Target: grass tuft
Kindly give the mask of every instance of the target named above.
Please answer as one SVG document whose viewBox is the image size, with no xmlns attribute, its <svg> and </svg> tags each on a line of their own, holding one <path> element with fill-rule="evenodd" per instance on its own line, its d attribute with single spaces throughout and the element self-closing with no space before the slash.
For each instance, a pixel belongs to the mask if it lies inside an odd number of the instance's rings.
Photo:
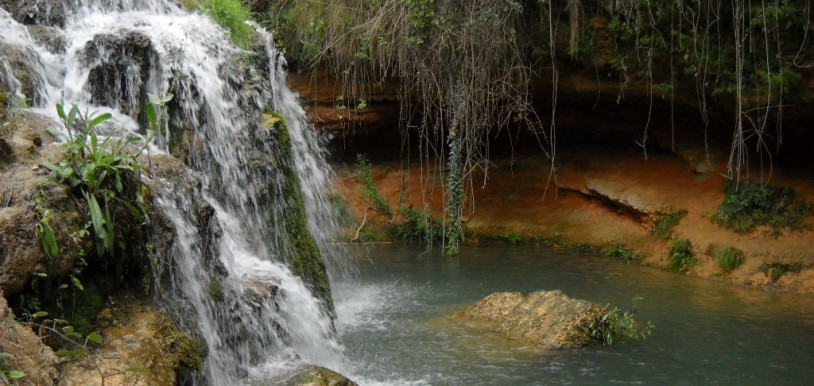
<svg viewBox="0 0 814 386">
<path fill-rule="evenodd" d="M 251 43 L 254 33 L 253 29 L 245 22 L 252 19 L 252 15 L 248 8 L 246 8 L 241 0 L 182 0 L 187 9 L 202 11 L 208 15 L 221 26 L 227 29 L 230 33 L 231 39 L 234 44 L 242 48 L 248 48 Z"/>
<path fill-rule="evenodd" d="M 716 257 L 716 263 L 719 268 L 724 272 L 728 273 L 739 267 L 743 263 L 744 255 L 742 251 L 736 248 L 732 247 L 727 247 L 717 252 Z"/>
</svg>

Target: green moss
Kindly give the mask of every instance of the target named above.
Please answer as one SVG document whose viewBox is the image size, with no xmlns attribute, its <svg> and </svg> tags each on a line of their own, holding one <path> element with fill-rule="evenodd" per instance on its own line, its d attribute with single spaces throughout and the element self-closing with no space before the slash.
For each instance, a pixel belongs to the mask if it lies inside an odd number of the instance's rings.
<svg viewBox="0 0 814 386">
<path fill-rule="evenodd" d="M 210 297 L 213 301 L 217 302 L 221 302 L 224 300 L 224 296 L 223 287 L 220 281 L 214 278 L 212 278 L 210 282 L 209 291 Z"/>
<path fill-rule="evenodd" d="M 202 370 L 205 356 L 206 355 L 200 344 L 192 337 L 186 334 L 179 332 L 177 332 L 172 336 L 173 342 L 170 348 L 172 355 L 175 355 L 178 359 L 180 365 L 185 368 L 197 371 Z"/>
<path fill-rule="evenodd" d="M 97 315 L 101 312 L 104 306 L 105 296 L 97 283 L 91 281 L 83 283 L 83 290 L 73 289 L 74 293 L 72 298 L 73 306 L 68 308 L 70 311 L 69 324 L 73 326 L 77 331 L 88 331 L 96 322 Z"/>
<path fill-rule="evenodd" d="M 677 212 L 669 212 L 657 218 L 654 226 L 651 233 L 662 240 L 667 240 L 671 237 L 673 229 L 683 217 L 684 217 L 689 213 L 685 210 L 681 210 Z"/>
<path fill-rule="evenodd" d="M 723 271 L 728 273 L 732 271 L 738 267 L 743 263 L 744 257 L 743 252 L 737 248 L 731 247 L 726 247 L 716 253 L 716 263 L 719 268 Z"/>
<path fill-rule="evenodd" d="M 324 261 L 314 239 L 307 227 L 306 213 L 302 197 L 302 193 L 298 177 L 293 167 L 293 156 L 290 136 L 285 119 L 278 113 L 267 111 L 262 124 L 269 129 L 277 154 L 280 159 L 279 166 L 285 178 L 281 193 L 284 198 L 283 219 L 285 236 L 290 252 L 289 266 L 295 274 L 302 278 L 305 283 L 311 287 L 318 297 L 325 301 L 329 311 L 333 311 L 332 299 Z"/>
</svg>

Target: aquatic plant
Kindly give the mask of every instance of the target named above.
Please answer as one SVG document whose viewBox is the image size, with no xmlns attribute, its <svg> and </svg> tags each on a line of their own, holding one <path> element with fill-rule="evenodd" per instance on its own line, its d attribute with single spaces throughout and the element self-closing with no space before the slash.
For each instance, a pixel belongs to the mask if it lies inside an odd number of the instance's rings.
<svg viewBox="0 0 814 386">
<path fill-rule="evenodd" d="M 643 298 L 637 295 L 632 300 L 632 308 L 623 310 L 616 306 L 611 307 L 610 304 L 605 305 L 600 316 L 586 325 L 581 327 L 586 329 L 591 339 L 596 342 L 606 345 L 611 345 L 623 339 L 631 339 L 635 340 L 644 339 L 651 335 L 655 326 L 651 321 L 647 321 L 643 327 L 639 328 L 636 325 L 635 315 L 637 305 Z"/>
</svg>

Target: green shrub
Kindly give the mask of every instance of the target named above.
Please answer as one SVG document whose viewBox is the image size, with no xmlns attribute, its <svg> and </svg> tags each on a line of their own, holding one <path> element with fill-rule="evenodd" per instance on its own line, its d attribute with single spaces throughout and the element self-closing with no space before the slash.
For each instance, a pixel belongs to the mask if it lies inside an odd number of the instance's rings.
<svg viewBox="0 0 814 386">
<path fill-rule="evenodd" d="M 669 212 L 657 218 L 651 233 L 660 239 L 667 240 L 671 237 L 673 229 L 678 223 L 683 218 L 689 213 L 685 210 L 681 210 L 677 212 Z"/>
<path fill-rule="evenodd" d="M 655 327 L 651 321 L 647 322 L 644 327 L 640 329 L 636 327 L 636 322 L 634 317 L 637 304 L 644 298 L 637 296 L 633 298 L 633 304 L 630 310 L 623 310 L 615 306 L 611 308 L 609 304 L 603 307 L 601 316 L 584 326 L 592 341 L 606 345 L 611 345 L 622 339 L 635 339 L 633 340 L 645 339 L 650 335 Z"/>
<path fill-rule="evenodd" d="M 768 225 L 777 230 L 786 228 L 793 229 L 801 229 L 804 225 L 806 216 L 809 212 L 809 207 L 804 200 L 797 198 L 793 190 L 788 188 L 781 188 L 753 183 L 746 183 L 739 186 L 730 180 L 725 187 L 725 197 L 712 219 L 740 233 L 749 232 L 757 226 Z"/>
<path fill-rule="evenodd" d="M 211 17 L 216 23 L 230 31 L 230 35 L 233 42 L 238 46 L 244 48 L 249 47 L 253 37 L 254 32 L 253 28 L 246 24 L 246 21 L 251 20 L 251 12 L 246 8 L 241 0 L 183 0 L 185 6 L 189 9 L 201 10 Z"/>
<path fill-rule="evenodd" d="M 772 282 L 775 282 L 781 277 L 788 273 L 797 273 L 802 269 L 802 265 L 799 263 L 764 263 L 759 267 L 759 271 L 770 277 Z"/>
<path fill-rule="evenodd" d="M 732 271 L 738 267 L 743 263 L 744 257 L 743 252 L 737 248 L 731 247 L 727 247 L 717 252 L 716 257 L 716 263 L 719 268 L 723 271 L 728 273 Z"/>
<path fill-rule="evenodd" d="M 428 210 L 419 211 L 411 207 L 403 206 L 399 208 L 399 215 L 404 219 L 403 223 L 395 225 L 396 235 L 397 238 L 414 240 L 419 240 L 423 242 L 430 243 L 442 240 L 442 226 L 440 222 L 432 217 Z"/>
<path fill-rule="evenodd" d="M 608 245 L 601 250 L 603 254 L 608 257 L 617 258 L 622 260 L 629 264 L 629 263 L 637 261 L 639 259 L 625 244 L 617 242 L 612 244 Z"/>
<path fill-rule="evenodd" d="M 670 268 L 679 272 L 687 272 L 691 267 L 697 263 L 697 259 L 693 252 L 692 243 L 686 239 L 674 239 L 669 245 L 669 254 Z"/>
</svg>

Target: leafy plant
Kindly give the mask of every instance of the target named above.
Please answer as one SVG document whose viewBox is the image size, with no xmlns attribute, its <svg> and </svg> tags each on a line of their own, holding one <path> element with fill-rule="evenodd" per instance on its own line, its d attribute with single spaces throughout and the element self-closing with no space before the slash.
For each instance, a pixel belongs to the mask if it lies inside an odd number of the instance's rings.
<svg viewBox="0 0 814 386">
<path fill-rule="evenodd" d="M 651 335 L 655 326 L 651 321 L 647 321 L 643 328 L 637 328 L 635 318 L 636 308 L 638 304 L 643 298 L 637 295 L 632 300 L 632 307 L 628 310 L 623 310 L 616 306 L 612 307 L 608 304 L 602 308 L 602 314 L 586 326 L 583 326 L 588 332 L 591 339 L 604 345 L 611 345 L 622 339 L 631 339 L 635 340 L 644 339 Z"/>
<path fill-rule="evenodd" d="M 636 261 L 640 258 L 630 250 L 625 244 L 618 242 L 605 246 L 602 250 L 603 254 L 608 257 L 617 258 L 622 260 L 629 264 Z"/>
<path fill-rule="evenodd" d="M 743 263 L 744 255 L 742 251 L 736 248 L 732 247 L 727 247 L 717 252 L 716 257 L 716 263 L 719 268 L 723 271 L 728 273 L 739 267 Z"/>
<path fill-rule="evenodd" d="M 658 217 L 652 230 L 652 234 L 663 240 L 667 240 L 671 237 L 673 229 L 678 223 L 683 218 L 689 213 L 685 210 L 681 210 L 676 212 L 670 212 Z"/>
<path fill-rule="evenodd" d="M 21 371 L 14 369 L 10 368 L 6 361 L 14 357 L 12 355 L 6 352 L 0 352 L 0 378 L 5 384 L 12 385 L 16 384 L 16 380 L 25 377 L 25 373 Z"/>
<path fill-rule="evenodd" d="M 45 311 L 39 311 L 27 316 L 30 321 L 27 322 L 36 333 L 44 340 L 50 340 L 54 342 L 53 344 L 62 348 L 54 352 L 57 356 L 69 359 L 79 359 L 85 356 L 87 353 L 89 343 L 93 343 L 99 345 L 103 344 L 104 339 L 99 331 L 94 331 L 85 335 L 79 332 L 65 319 L 53 318 L 48 318 L 49 314 Z"/>
<path fill-rule="evenodd" d="M 739 185 L 731 181 L 726 184 L 724 192 L 725 197 L 712 219 L 717 222 L 740 233 L 749 232 L 757 226 L 766 225 L 770 226 L 776 230 L 787 228 L 792 229 L 801 229 L 804 225 L 806 216 L 809 212 L 809 206 L 804 200 L 797 198 L 793 190 L 789 188 L 781 188 L 753 183 L 746 183 Z"/>
<path fill-rule="evenodd" d="M 112 139 L 108 137 L 100 140 L 94 128 L 112 117 L 109 113 L 99 115 L 82 114 L 77 106 L 73 106 L 67 114 L 61 104 L 57 104 L 57 112 L 67 130 L 67 142 L 63 145 L 65 152 L 57 164 L 47 162 L 43 165 L 51 170 L 55 179 L 69 186 L 78 197 L 83 198 L 87 206 L 87 218 L 86 229 L 91 230 L 94 236 L 97 256 L 101 257 L 106 253 L 113 256 L 115 252 L 115 211 L 111 210 L 112 203 L 125 208 L 136 222 L 146 221 L 147 213 L 143 190 L 140 181 L 140 167 L 136 158 L 144 147 L 128 152 L 128 146 L 142 140 L 138 138 Z"/>
<path fill-rule="evenodd" d="M 759 267 L 759 271 L 770 277 L 772 282 L 776 282 L 781 277 L 789 273 L 797 273 L 802 269 L 802 265 L 799 263 L 764 263 Z"/>
<path fill-rule="evenodd" d="M 361 185 L 360 192 L 371 201 L 374 210 L 390 219 L 393 217 L 393 211 L 389 203 L 384 198 L 375 184 L 372 175 L 372 166 L 366 157 L 362 154 L 357 154 L 357 160 L 356 169 L 357 167 L 356 179 Z"/>
<path fill-rule="evenodd" d="M 693 252 L 693 248 L 692 244 L 688 239 L 673 239 L 669 245 L 669 254 L 670 268 L 683 273 L 689 271 L 690 268 L 697 263 L 697 259 Z"/>
</svg>

